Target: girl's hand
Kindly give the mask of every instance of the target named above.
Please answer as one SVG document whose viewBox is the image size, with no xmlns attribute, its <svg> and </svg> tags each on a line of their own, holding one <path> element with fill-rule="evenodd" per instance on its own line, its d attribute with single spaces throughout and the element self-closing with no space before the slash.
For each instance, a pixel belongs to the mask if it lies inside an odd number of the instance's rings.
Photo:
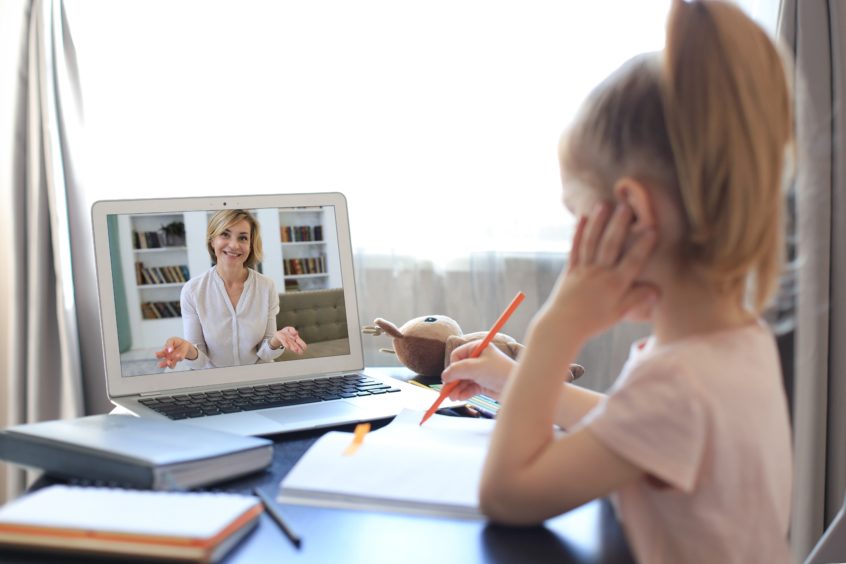
<svg viewBox="0 0 846 564">
<path fill-rule="evenodd" d="M 614 210 L 608 203 L 600 203 L 588 217 L 581 216 L 574 239 L 567 270 L 560 276 L 555 288 L 538 316 L 539 323 L 555 328 L 567 327 L 567 332 L 583 342 L 613 326 L 634 311 L 647 309 L 658 299 L 658 290 L 653 285 L 635 283 L 650 257 L 656 241 L 654 228 L 635 235 L 631 229 L 633 214 L 629 206 L 620 203 Z"/>
<path fill-rule="evenodd" d="M 274 336 L 281 344 L 281 346 L 297 354 L 303 354 L 308 346 L 299 335 L 297 330 L 294 327 L 288 326 L 277 331 Z"/>
<path fill-rule="evenodd" d="M 481 341 L 477 340 L 463 344 L 452 351 L 450 358 L 450 364 L 442 374 L 442 383 L 447 384 L 454 381 L 460 382 L 449 396 L 451 400 L 464 400 L 481 393 L 498 400 L 501 392 L 515 363 L 512 359 L 493 345 L 488 345 L 478 358 L 469 358 L 471 353 Z"/>
<path fill-rule="evenodd" d="M 175 368 L 176 364 L 185 359 L 194 360 L 198 357 L 198 352 L 192 344 L 182 338 L 176 337 L 171 337 L 166 342 L 162 350 L 155 353 L 156 358 L 160 359 L 158 366 L 161 368 Z"/>
</svg>

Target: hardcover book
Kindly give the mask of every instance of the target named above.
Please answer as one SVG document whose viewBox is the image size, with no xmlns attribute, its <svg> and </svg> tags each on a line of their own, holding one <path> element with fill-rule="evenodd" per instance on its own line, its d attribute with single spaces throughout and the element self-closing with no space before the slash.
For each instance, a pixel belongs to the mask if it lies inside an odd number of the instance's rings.
<svg viewBox="0 0 846 564">
<path fill-rule="evenodd" d="M 24 496 L 0 508 L 0 544 L 20 548 L 135 556 L 208 562 L 218 561 L 253 528 L 263 510 L 260 501 L 250 496 L 220 493 L 179 493 L 54 485 Z"/>
<path fill-rule="evenodd" d="M 13 426 L 0 432 L 0 459 L 20 465 L 41 469 L 53 476 L 111 483 L 129 487 L 164 490 L 193 488 L 233 478 L 268 467 L 273 457 L 273 443 L 267 439 L 248 437 L 207 429 L 173 421 L 141 418 L 128 415 L 96 415 L 76 419 L 51 421 Z"/>
</svg>

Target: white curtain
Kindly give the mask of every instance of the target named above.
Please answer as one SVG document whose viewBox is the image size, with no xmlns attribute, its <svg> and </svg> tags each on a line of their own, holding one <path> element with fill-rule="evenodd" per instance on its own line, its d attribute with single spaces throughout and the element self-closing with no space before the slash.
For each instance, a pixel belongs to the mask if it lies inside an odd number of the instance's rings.
<svg viewBox="0 0 846 564">
<path fill-rule="evenodd" d="M 793 410 L 795 463 L 794 507 L 791 531 L 791 541 L 797 561 L 804 559 L 841 506 L 846 488 L 846 370 L 846 266 L 846 224 L 841 218 L 846 217 L 846 131 L 843 112 L 846 100 L 846 3 L 834 0 L 785 0 L 779 30 L 792 49 L 796 62 L 797 131 L 799 150 L 799 176 L 796 188 L 797 261 L 798 277 L 795 374 Z"/>
<path fill-rule="evenodd" d="M 74 180 L 69 165 L 71 136 L 80 112 L 76 62 L 60 0 L 0 2 L 0 79 L 4 96 L 0 108 L 0 153 L 5 164 L 0 170 L 0 264 L 0 304 L 5 312 L 3 330 L 0 334 L 0 423 L 6 425 L 82 415 L 80 356 L 75 300 L 72 278 L 67 193 Z M 18 494 L 25 484 L 24 473 L 0 464 L 0 501 Z"/>
<path fill-rule="evenodd" d="M 409 319 L 429 314 L 444 314 L 456 319 L 465 333 L 487 330 L 519 290 L 526 294 L 526 299 L 502 330 L 522 342 L 529 322 L 548 296 L 565 263 L 564 253 L 504 253 L 491 251 L 476 253 L 442 265 L 410 256 L 365 254 L 360 252 L 356 258 L 356 281 L 360 296 L 362 323 L 369 324 L 377 317 L 385 318 L 399 326 Z M 623 324 L 589 343 L 576 360 L 588 370 L 578 383 L 591 389 L 605 391 L 615 379 L 627 356 L 632 341 L 648 333 L 645 325 Z M 365 361 L 368 366 L 399 364 L 393 355 L 378 350 L 382 347 L 391 348 L 391 338 L 384 335 L 378 337 L 364 336 Z"/>
</svg>

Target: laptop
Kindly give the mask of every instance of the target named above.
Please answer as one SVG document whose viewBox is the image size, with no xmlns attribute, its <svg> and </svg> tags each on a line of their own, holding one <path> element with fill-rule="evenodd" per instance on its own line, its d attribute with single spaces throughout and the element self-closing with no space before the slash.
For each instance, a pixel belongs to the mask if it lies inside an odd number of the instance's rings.
<svg viewBox="0 0 846 564">
<path fill-rule="evenodd" d="M 102 338 L 108 394 L 112 403 L 142 417 L 177 420 L 189 424 L 246 435 L 266 435 L 391 417 L 406 408 L 426 410 L 435 398 L 431 392 L 380 373 L 365 373 L 346 198 L 340 193 L 293 194 L 99 201 L 92 206 L 92 214 Z M 215 274 L 207 236 L 208 224 L 226 210 L 246 210 L 256 221 L 263 250 L 261 260 L 252 267 L 263 282 L 264 296 L 279 293 L 279 315 L 264 314 L 269 322 L 296 327 L 308 346 L 302 355 L 286 350 L 277 358 L 260 357 L 241 346 L 209 348 L 201 366 L 179 361 L 173 369 L 160 367 L 155 355 L 171 337 L 183 338 L 187 331 L 201 344 L 220 338 L 221 332 L 242 332 L 251 319 L 232 321 L 242 303 L 227 304 L 222 284 L 217 305 L 214 283 L 206 284 L 203 302 L 224 312 L 219 322 L 209 323 L 209 314 L 198 315 L 196 303 L 183 317 L 183 291 L 199 295 L 199 282 L 212 280 Z M 260 350 L 260 338 L 253 349 Z"/>
</svg>

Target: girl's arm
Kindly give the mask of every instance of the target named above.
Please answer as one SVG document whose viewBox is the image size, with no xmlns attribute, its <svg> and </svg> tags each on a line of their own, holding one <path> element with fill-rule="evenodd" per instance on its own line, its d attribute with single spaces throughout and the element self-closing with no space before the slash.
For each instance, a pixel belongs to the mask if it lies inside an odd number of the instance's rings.
<svg viewBox="0 0 846 564">
<path fill-rule="evenodd" d="M 649 257 L 655 242 L 655 231 L 649 228 L 639 236 L 629 237 L 633 213 L 627 206 L 619 205 L 612 215 L 608 204 L 597 206 L 589 219 L 581 217 L 576 231 L 568 269 L 561 277 L 546 304 L 532 322 L 520 362 L 505 387 L 503 398 L 504 408 L 499 415 L 483 472 L 480 499 L 482 511 L 496 521 L 514 524 L 533 524 L 576 507 L 638 478 L 642 473 L 638 468 L 605 446 L 585 427 L 560 438 L 554 437 L 553 428 L 561 399 L 561 367 L 570 365 L 586 340 L 618 323 L 629 310 L 656 296 L 653 288 L 636 286 L 635 280 Z"/>
<path fill-rule="evenodd" d="M 495 347 L 489 345 L 478 358 L 468 358 L 480 341 L 473 341 L 462 345 L 452 352 L 449 365 L 442 374 L 442 381 L 446 384 L 453 381 L 459 381 L 458 385 L 449 396 L 453 400 L 464 400 L 480 393 L 499 400 L 507 382 L 513 376 L 516 362 Z M 602 399 L 604 395 L 572 384 L 562 383 L 553 421 L 560 427 L 566 429 L 572 427 Z"/>
<path fill-rule="evenodd" d="M 593 391 L 574 384 L 564 383 L 562 387 L 553 417 L 555 424 L 564 429 L 570 429 L 576 424 L 604 398 L 605 394 Z"/>
<path fill-rule="evenodd" d="M 555 393 L 563 384 L 547 376 L 574 359 L 578 350 L 576 346 L 564 347 L 559 341 L 560 333 L 545 331 L 540 323 L 530 330 L 526 350 L 504 392 L 503 406 L 497 417 L 497 423 L 483 474 L 480 496 L 481 509 L 491 519 L 502 523 L 518 525 L 535 524 L 601 496 L 640 476 L 640 470 L 603 445 L 585 428 L 556 439 L 553 432 L 553 422 L 566 427 L 580 419 L 602 396 L 566 383 L 560 394 Z"/>
</svg>

